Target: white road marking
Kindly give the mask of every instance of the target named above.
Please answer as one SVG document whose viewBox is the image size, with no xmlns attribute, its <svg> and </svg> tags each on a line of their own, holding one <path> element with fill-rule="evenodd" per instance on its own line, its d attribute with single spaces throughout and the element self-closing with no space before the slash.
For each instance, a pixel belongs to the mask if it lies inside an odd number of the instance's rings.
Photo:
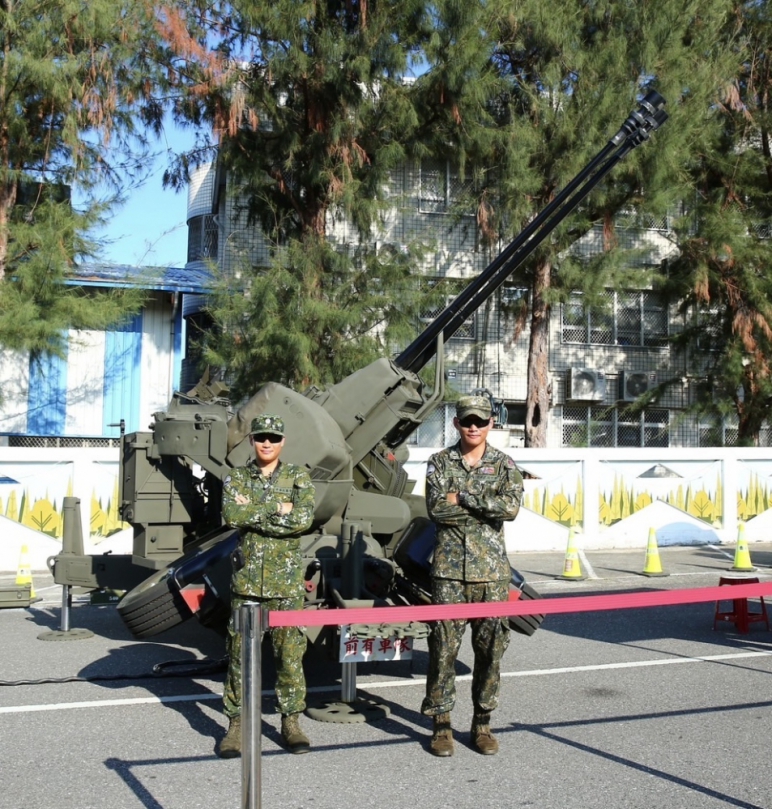
<svg viewBox="0 0 772 809">
<path fill-rule="evenodd" d="M 646 660 L 592 665 L 509 672 L 502 672 L 501 678 L 541 676 L 622 669 L 641 668 L 668 665 L 719 662 L 742 659 L 768 657 L 772 656 L 772 651 L 750 651 L 706 656 L 662 658 Z M 0 714 L 28 713 L 44 711 L 56 711 L 87 708 L 117 707 L 147 704 L 160 704 L 184 702 L 196 702 L 222 699 L 222 694 L 207 692 L 198 694 L 86 701 L 80 702 L 0 707 Z M 425 685 L 425 678 L 416 678 L 408 681 L 401 680 L 366 683 L 361 686 L 367 690 Z M 312 687 L 308 689 L 308 693 L 320 693 L 340 690 L 340 685 Z M 456 681 L 467 681 L 472 679 L 472 674 L 457 676 Z M 273 693 L 272 689 L 262 691 L 262 695 L 267 696 Z"/>
<path fill-rule="evenodd" d="M 578 552 L 579 558 L 588 578 L 591 579 L 598 579 L 599 577 L 595 572 L 586 555 L 584 551 L 580 549 Z"/>
<path fill-rule="evenodd" d="M 722 555 L 730 559 L 734 559 L 735 552 L 730 553 L 715 545 L 708 545 L 709 548 L 716 551 Z"/>
</svg>

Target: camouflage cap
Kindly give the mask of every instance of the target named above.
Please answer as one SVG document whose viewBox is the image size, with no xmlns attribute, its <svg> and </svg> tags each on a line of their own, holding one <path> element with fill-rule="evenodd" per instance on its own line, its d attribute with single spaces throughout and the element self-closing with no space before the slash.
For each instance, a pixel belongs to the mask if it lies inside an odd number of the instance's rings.
<svg viewBox="0 0 772 809">
<path fill-rule="evenodd" d="M 284 422 L 278 415 L 262 414 L 252 420 L 250 434 L 259 434 L 263 433 L 284 436 Z"/>
<path fill-rule="evenodd" d="M 460 397 L 456 404 L 456 414 L 457 418 L 462 419 L 467 416 L 474 415 L 486 420 L 491 418 L 492 412 L 490 399 L 486 396 L 472 395 Z"/>
</svg>

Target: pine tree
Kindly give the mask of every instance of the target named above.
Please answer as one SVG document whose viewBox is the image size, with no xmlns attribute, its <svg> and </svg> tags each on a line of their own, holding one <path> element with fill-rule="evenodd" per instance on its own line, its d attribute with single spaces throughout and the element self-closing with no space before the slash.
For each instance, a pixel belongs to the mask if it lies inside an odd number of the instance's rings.
<svg viewBox="0 0 772 809">
<path fill-rule="evenodd" d="M 758 445 L 760 432 L 772 404 L 772 276 L 769 271 L 772 222 L 772 17 L 767 3 L 750 3 L 740 6 L 732 27 L 724 30 L 723 39 L 737 48 L 738 71 L 714 105 L 718 127 L 710 148 L 700 152 L 690 168 L 687 187 L 694 192 L 684 200 L 687 214 L 679 229 L 680 255 L 670 268 L 670 293 L 680 302 L 686 325 L 679 338 L 695 374 L 708 379 L 695 410 L 719 428 L 723 423 L 736 424 L 738 445 Z M 716 429 L 716 443 L 724 444 L 722 430 Z"/>
<path fill-rule="evenodd" d="M 166 17 L 166 32 L 172 48 L 187 60 L 185 100 L 177 107 L 181 116 L 211 124 L 217 143 L 217 156 L 243 209 L 244 223 L 259 225 L 274 254 L 271 266 L 241 266 L 237 278 L 224 278 L 211 310 L 219 329 L 207 336 L 207 361 L 227 369 L 236 396 L 253 392 L 270 379 L 298 387 L 333 381 L 412 338 L 424 301 L 440 292 L 419 284 L 414 268 L 420 256 L 419 244 L 402 252 L 375 244 L 384 227 L 384 214 L 396 201 L 386 197 L 392 171 L 403 163 L 418 122 L 407 77 L 420 44 L 430 32 L 428 8 L 421 0 L 391 0 L 371 3 L 336 0 L 323 4 L 299 4 L 286 0 L 268 4 L 254 0 L 236 0 L 211 26 L 192 5 Z M 183 158 L 167 179 L 178 183 L 199 153 Z M 345 238 L 333 238 L 335 228 L 348 228 Z M 193 45 L 196 41 L 211 46 L 205 55 Z"/>
<path fill-rule="evenodd" d="M 738 61 L 731 42 L 717 41 L 716 32 L 726 29 L 732 6 L 723 0 L 658 3 L 655 12 L 648 3 L 573 0 L 547 6 L 536 0 L 509 0 L 491 4 L 492 16 L 485 28 L 496 45 L 491 61 L 508 87 L 494 109 L 502 136 L 494 142 L 497 152 L 481 156 L 486 165 L 499 167 L 495 181 L 501 192 L 497 221 L 514 236 L 579 172 L 613 135 L 626 114 L 649 89 L 657 89 L 668 102 L 669 122 L 652 140 L 628 156 L 592 194 L 584 205 L 563 223 L 518 272 L 518 281 L 530 288 L 530 333 L 525 438 L 527 446 L 545 446 L 550 402 L 549 379 L 549 325 L 551 308 L 574 290 L 581 290 L 588 305 L 598 301 L 606 288 L 635 288 L 662 280 L 625 268 L 622 253 L 615 249 L 614 217 L 625 208 L 661 215 L 681 199 L 689 165 L 711 141 L 711 108 Z M 603 225 L 605 248 L 603 254 L 587 261 L 571 255 L 568 249 L 594 225 Z"/>
<path fill-rule="evenodd" d="M 62 352 L 62 333 L 69 328 L 101 328 L 139 308 L 137 293 L 90 293 L 64 284 L 68 271 L 78 259 L 93 254 L 97 247 L 88 232 L 107 216 L 121 183 L 141 166 L 146 145 L 141 122 L 157 128 L 162 110 L 152 93 L 163 76 L 157 67 L 159 55 L 153 8 L 141 0 L 91 0 L 1 0 L 0 5 L 0 348 Z M 72 202 L 73 191 L 85 201 L 76 208 Z M 107 188 L 113 188 L 113 200 L 103 199 Z"/>
</svg>

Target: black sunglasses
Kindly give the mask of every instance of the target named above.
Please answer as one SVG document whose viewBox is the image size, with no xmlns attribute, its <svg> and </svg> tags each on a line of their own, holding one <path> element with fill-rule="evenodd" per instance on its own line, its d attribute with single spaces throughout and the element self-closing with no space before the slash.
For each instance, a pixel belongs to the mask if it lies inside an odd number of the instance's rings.
<svg viewBox="0 0 772 809">
<path fill-rule="evenodd" d="M 283 436 L 277 434 L 269 433 L 260 433 L 251 435 L 255 443 L 264 443 L 266 440 L 273 444 L 279 443 L 283 440 Z"/>
<path fill-rule="evenodd" d="M 469 416 L 459 420 L 460 427 L 468 428 L 475 426 L 479 428 L 483 428 L 488 426 L 490 422 L 490 419 L 484 419 L 474 416 Z"/>
</svg>

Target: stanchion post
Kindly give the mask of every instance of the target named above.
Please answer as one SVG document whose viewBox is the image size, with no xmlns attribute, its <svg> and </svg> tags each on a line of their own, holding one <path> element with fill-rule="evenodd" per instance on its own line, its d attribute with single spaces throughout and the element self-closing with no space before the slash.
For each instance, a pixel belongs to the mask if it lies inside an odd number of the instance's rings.
<svg viewBox="0 0 772 809">
<path fill-rule="evenodd" d="M 69 632 L 70 628 L 70 612 L 72 604 L 72 600 L 71 585 L 63 585 L 62 590 L 62 604 L 60 620 L 60 632 Z"/>
<path fill-rule="evenodd" d="M 242 719 L 241 725 L 242 741 L 242 809 L 261 809 L 261 710 L 262 706 L 261 667 L 261 647 L 264 625 L 263 611 L 261 605 L 255 602 L 246 602 L 235 615 L 236 629 L 241 635 L 241 662 L 242 668 L 241 693 Z"/>
<path fill-rule="evenodd" d="M 361 527 L 357 524 L 350 524 L 346 533 L 344 525 L 342 561 L 345 578 L 344 598 L 357 600 L 360 596 L 362 579 L 362 568 Z M 346 703 L 352 703 L 356 700 L 357 684 L 357 662 L 343 662 L 341 666 L 341 702 Z"/>
</svg>

